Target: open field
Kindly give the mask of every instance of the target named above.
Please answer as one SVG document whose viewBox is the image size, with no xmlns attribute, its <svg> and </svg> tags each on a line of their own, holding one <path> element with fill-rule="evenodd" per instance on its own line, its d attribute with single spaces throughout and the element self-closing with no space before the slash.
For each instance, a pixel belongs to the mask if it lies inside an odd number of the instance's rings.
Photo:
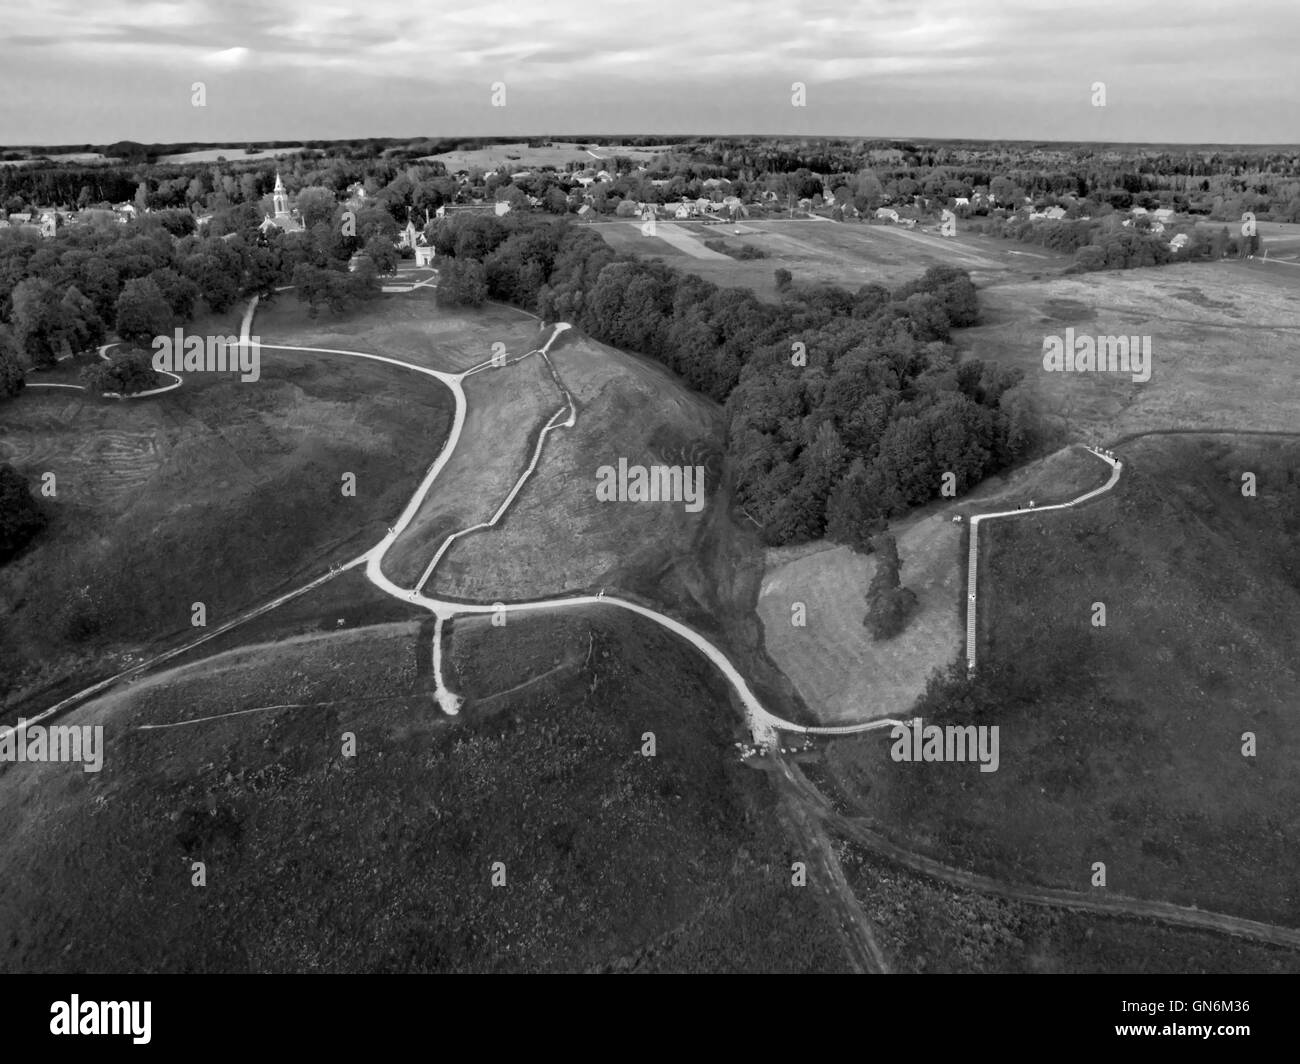
<svg viewBox="0 0 1300 1064">
<path fill-rule="evenodd" d="M 1255 226 L 1263 248 L 1257 258 L 1267 251 L 1269 259 L 1279 259 L 1285 262 L 1297 262 L 1300 258 L 1300 223 L 1289 223 L 1258 220 Z M 1231 236 L 1236 237 L 1240 236 L 1243 223 L 1239 220 L 1225 222 L 1200 219 L 1196 222 L 1196 227 L 1213 232 L 1226 228 Z"/>
<path fill-rule="evenodd" d="M 751 288 L 763 300 L 778 299 L 773 274 L 778 267 L 791 271 L 796 282 L 822 282 L 854 290 L 866 283 L 881 283 L 892 288 L 923 273 L 930 265 L 947 264 L 967 269 L 980 287 L 1057 273 L 1071 261 L 1067 257 L 1036 249 L 1033 256 L 1018 254 L 1019 244 L 976 235 L 948 238 L 889 225 L 769 216 L 742 220 L 740 237 L 734 233 L 735 225 L 707 225 L 696 221 L 656 222 L 657 236 L 642 235 L 639 221 L 595 222 L 601 235 L 615 248 L 663 260 L 720 285 Z M 739 261 L 703 247 L 702 240 L 725 237 L 730 243 L 750 245 L 768 252 L 768 258 Z M 694 236 L 698 251 L 679 238 L 668 242 L 662 236 L 665 229 Z"/>
<path fill-rule="evenodd" d="M 511 172 L 535 167 L 550 166 L 563 170 L 569 162 L 575 162 L 594 169 L 601 169 L 606 161 L 612 162 L 614 156 L 625 156 L 639 163 L 649 163 L 662 153 L 673 150 L 672 146 L 633 147 L 624 145 L 603 146 L 589 143 L 590 153 L 582 144 L 556 141 L 548 147 L 529 147 L 526 142 L 499 144 L 467 151 L 452 151 L 424 157 L 420 161 L 441 161 L 449 172 L 476 169 Z"/>
<path fill-rule="evenodd" d="M 549 435 L 539 464 L 500 526 L 460 539 L 447 554 L 433 582 L 441 593 L 481 600 L 509 588 L 513 598 L 527 598 L 575 590 L 623 589 L 656 595 L 669 583 L 684 580 L 704 597 L 711 583 L 695 550 L 705 537 L 725 536 L 726 504 L 715 495 L 720 469 L 723 430 L 719 411 L 658 365 L 568 333 L 551 349 L 551 361 L 580 407 L 576 425 Z M 707 495 L 703 511 L 688 513 L 680 502 L 600 502 L 596 497 L 597 470 L 603 465 L 616 466 L 621 457 L 631 464 L 704 466 Z M 474 375 L 467 384 L 512 372 L 534 360 L 517 367 Z M 559 406 L 558 399 L 548 399 L 547 414 Z M 499 441 L 482 445 L 500 449 Z"/>
<path fill-rule="evenodd" d="M 47 159 L 53 162 L 70 163 L 82 165 L 107 164 L 121 162 L 119 158 L 106 156 L 96 152 L 83 152 L 52 154 L 46 154 L 36 150 L 29 150 L 30 158 L 19 160 L 0 160 L 0 166 L 20 166 L 29 165 L 41 159 Z"/>
<path fill-rule="evenodd" d="M 298 154 L 306 150 L 304 146 L 259 150 L 251 153 L 244 147 L 231 146 L 198 150 L 160 157 L 158 163 L 183 164 L 213 162 L 223 157 L 228 161 L 271 160 Z"/>
<path fill-rule="evenodd" d="M 1103 439 L 1126 433 L 1166 427 L 1292 428 L 1300 401 L 1300 381 L 1294 354 L 1300 327 L 1294 289 L 1230 264 L 1186 264 L 1151 269 L 1089 274 L 1034 283 L 1009 283 L 980 292 L 984 324 L 954 334 L 967 355 L 1024 367 L 1027 384 L 1046 413 L 1075 439 Z M 1046 335 L 1064 336 L 1067 327 L 1079 334 L 1151 336 L 1152 358 L 1150 380 L 1139 384 L 1130 374 L 1046 372 L 1043 367 L 1043 340 Z"/>
<path fill-rule="evenodd" d="M 210 626 L 324 571 L 378 541 L 439 449 L 450 421 L 451 401 L 444 388 L 413 388 L 400 369 L 351 359 L 264 351 L 261 380 L 245 383 L 230 375 L 189 374 L 182 389 L 136 402 L 110 402 L 63 390 L 28 390 L 6 406 L 0 449 L 29 479 L 54 471 L 59 493 L 44 503 L 52 523 L 28 551 L 0 571 L 0 605 L 7 618 L 0 634 L 7 702 L 57 682 L 74 666 L 83 678 L 161 643 L 192 638 L 191 604 L 203 602 Z M 237 312 L 209 326 L 216 333 L 238 332 Z M 341 496 L 343 472 L 357 475 L 357 497 Z"/>
<path fill-rule="evenodd" d="M 67 722 L 103 724 L 107 748 L 102 773 L 86 774 L 78 766 L 15 764 L 0 770 L 0 852 L 7 867 L 23 867 L 0 898 L 1 969 L 12 971 L 838 971 L 846 966 L 814 866 L 806 889 L 790 885 L 791 853 L 763 775 L 740 765 L 730 746 L 735 726 L 718 674 L 681 642 L 629 617 L 595 613 L 513 620 L 504 628 L 458 621 L 445 636 L 455 686 L 471 697 L 460 717 L 444 718 L 432 704 L 424 633 L 409 623 L 243 649 L 141 683 L 71 712 Z M 284 707 L 147 732 L 135 728 L 276 705 Z M 639 753 L 646 730 L 658 736 L 655 758 Z M 341 756 L 344 732 L 356 736 L 356 757 Z M 206 886 L 192 886 L 193 861 L 204 862 Z M 491 885 L 496 861 L 506 883 Z"/>
<path fill-rule="evenodd" d="M 951 660 L 962 634 L 955 607 L 963 579 L 956 562 L 961 529 L 944 516 L 935 514 L 899 535 L 902 584 L 917 593 L 918 606 L 904 634 L 893 640 L 873 643 L 862 621 L 866 611 L 866 591 L 875 570 L 875 555 L 857 555 L 847 546 L 836 546 L 779 566 L 766 574 L 758 607 L 768 654 L 795 684 L 818 723 L 848 723 L 899 714 L 921 694 L 930 672 Z M 792 609 L 800 602 L 806 610 L 804 627 L 794 627 Z"/>
<path fill-rule="evenodd" d="M 694 232 L 674 223 L 664 222 L 656 222 L 655 236 L 645 238 L 660 240 L 693 259 L 712 261 L 731 261 L 731 257 L 707 247 L 701 242 L 708 234 L 699 232 L 699 227 Z"/>
<path fill-rule="evenodd" d="M 1097 461 L 1073 447 L 999 477 L 988 478 L 962 498 L 931 504 L 889 527 L 899 545 L 902 584 L 917 593 L 918 603 L 905 631 L 895 639 L 873 643 L 864 625 L 867 589 L 875 570 L 875 555 L 858 555 L 849 548 L 826 543 L 768 550 L 764 579 L 757 605 L 766 651 L 792 682 L 819 724 L 851 723 L 886 716 L 902 717 L 922 694 L 933 671 L 945 668 L 964 645 L 965 548 L 962 527 L 951 520 L 952 514 L 992 510 L 1005 502 L 1015 506 L 1033 498 L 1039 505 L 1071 499 L 1102 482 Z M 792 606 L 803 602 L 806 612 L 804 628 L 792 625 Z"/>
<path fill-rule="evenodd" d="M 1001 730 L 999 771 L 981 774 L 972 764 L 895 764 L 885 737 L 835 742 L 828 753 L 828 767 L 880 830 L 922 853 L 999 878 L 1087 891 L 1093 861 L 1105 862 L 1111 890 L 1296 926 L 1300 877 L 1300 799 L 1292 766 L 1300 752 L 1300 725 L 1293 710 L 1300 696 L 1294 633 L 1300 629 L 1300 491 L 1296 441 L 1187 436 L 1146 439 L 1121 447 L 1126 473 L 1113 493 L 1078 510 L 1028 517 L 991 526 L 987 539 L 981 615 L 986 642 L 978 682 L 938 693 L 921 715 L 954 723 L 998 724 Z M 1246 499 L 1240 492 L 1242 470 L 1257 472 L 1260 496 Z M 1258 757 L 1242 756 L 1244 732 L 1257 735 Z M 1106 627 L 1091 624 L 1096 602 L 1107 606 Z"/>
<path fill-rule="evenodd" d="M 252 331 L 265 343 L 345 349 L 392 357 L 444 372 L 459 372 L 492 359 L 496 342 L 504 344 L 508 358 L 535 348 L 546 340 L 536 319 L 513 308 L 493 304 L 476 310 L 450 311 L 437 306 L 435 289 L 431 288 L 380 298 L 340 319 L 324 313 L 313 321 L 292 291 L 280 292 L 272 303 L 259 306 Z M 397 381 L 433 391 L 443 390 L 435 382 L 422 380 L 392 365 L 386 369 Z M 321 355 L 315 357 L 341 363 L 358 360 Z M 414 277 L 427 277 L 427 271 L 412 272 Z"/>
</svg>

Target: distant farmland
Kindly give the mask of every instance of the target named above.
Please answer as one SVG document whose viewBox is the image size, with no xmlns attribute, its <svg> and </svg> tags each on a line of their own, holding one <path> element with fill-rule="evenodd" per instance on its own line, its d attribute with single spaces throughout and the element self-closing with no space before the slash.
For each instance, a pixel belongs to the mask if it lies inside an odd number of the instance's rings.
<svg viewBox="0 0 1300 1064">
<path fill-rule="evenodd" d="M 766 217 L 743 219 L 738 236 L 730 224 L 707 225 L 701 222 L 658 223 L 658 233 L 688 234 L 700 241 L 700 251 L 706 252 L 701 241 L 724 235 L 731 244 L 752 246 L 767 252 L 769 257 L 747 261 L 699 256 L 683 246 L 683 241 L 643 235 L 638 221 L 598 222 L 600 234 L 616 249 L 668 260 L 674 265 L 720 285 L 751 288 L 760 298 L 776 300 L 774 270 L 781 268 L 791 271 L 796 282 L 824 282 L 851 289 L 873 282 L 892 287 L 920 275 L 929 267 L 940 263 L 967 269 L 978 286 L 1057 275 L 1071 259 L 1036 247 L 1031 255 L 1015 242 L 971 235 L 951 238 L 884 225 L 833 222 L 827 219 Z"/>
<path fill-rule="evenodd" d="M 231 161 L 270 159 L 301 153 L 305 150 L 305 146 L 261 150 L 250 153 L 243 147 L 221 147 L 194 151 L 160 157 L 157 162 L 179 164 L 213 162 L 221 158 Z"/>
<path fill-rule="evenodd" d="M 547 166 L 563 169 L 569 162 L 578 162 L 599 169 L 606 160 L 612 160 L 616 155 L 626 157 L 638 162 L 649 163 L 663 153 L 673 151 L 673 146 L 634 147 L 619 145 L 609 146 L 555 141 L 544 147 L 531 147 L 525 142 L 492 145 L 469 151 L 452 151 L 424 157 L 420 161 L 441 161 L 450 172 L 465 169 L 524 169 Z"/>
</svg>

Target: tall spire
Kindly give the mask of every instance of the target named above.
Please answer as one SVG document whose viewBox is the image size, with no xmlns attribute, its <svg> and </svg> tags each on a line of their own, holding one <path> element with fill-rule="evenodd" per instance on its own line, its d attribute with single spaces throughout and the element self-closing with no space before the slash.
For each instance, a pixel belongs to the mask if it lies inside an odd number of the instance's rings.
<svg viewBox="0 0 1300 1064">
<path fill-rule="evenodd" d="M 273 192 L 273 208 L 277 219 L 287 218 L 289 213 L 287 193 L 279 174 L 277 170 L 276 183 Z"/>
</svg>

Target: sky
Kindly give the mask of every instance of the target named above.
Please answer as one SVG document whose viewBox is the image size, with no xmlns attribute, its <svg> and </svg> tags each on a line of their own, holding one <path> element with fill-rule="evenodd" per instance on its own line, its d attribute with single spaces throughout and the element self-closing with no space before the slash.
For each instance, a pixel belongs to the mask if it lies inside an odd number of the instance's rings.
<svg viewBox="0 0 1300 1064">
<path fill-rule="evenodd" d="M 0 1 L 0 144 L 158 143 L 394 137 L 670 133 L 826 135 L 873 137 L 1296 144 L 1298 133 L 1300 6 L 1295 0 L 1147 0 L 986 0 L 864 0 L 860 2 L 738 0 L 515 0 L 302 2 L 298 0 L 44 0 L 40 6 Z"/>
</svg>

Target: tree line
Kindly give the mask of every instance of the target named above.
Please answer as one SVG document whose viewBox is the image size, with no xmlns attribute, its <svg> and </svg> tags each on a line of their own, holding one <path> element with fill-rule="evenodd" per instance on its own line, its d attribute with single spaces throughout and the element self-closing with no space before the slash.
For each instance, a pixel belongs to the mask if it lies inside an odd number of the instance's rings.
<svg viewBox="0 0 1300 1064">
<path fill-rule="evenodd" d="M 781 544 L 828 536 L 864 552 L 888 520 L 944 492 L 965 491 L 983 477 L 1023 457 L 1036 441 L 1034 407 L 1018 387 L 1022 372 L 979 360 L 959 361 L 949 331 L 979 322 L 975 288 L 963 270 L 940 265 L 892 291 L 875 283 L 851 292 L 830 285 L 784 282 L 779 305 L 763 303 L 748 289 L 721 287 L 656 261 L 616 252 L 591 228 L 527 217 L 472 216 L 440 220 L 432 234 L 440 259 L 439 299 L 444 303 L 475 305 L 487 297 L 519 305 L 549 320 L 567 320 L 602 342 L 654 358 L 682 377 L 691 387 L 725 406 L 735 499 L 762 528 L 767 543 Z"/>
<path fill-rule="evenodd" d="M 1067 272 L 1071 273 L 1156 266 L 1173 262 L 1217 260 L 1227 256 L 1244 256 L 1256 252 L 1261 246 L 1258 235 L 1234 236 L 1226 225 L 1218 228 L 1196 227 L 1189 230 L 1186 244 L 1175 252 L 1167 241 L 1168 234 L 1158 236 L 1152 233 L 1149 218 L 1138 218 L 1133 226 L 1127 228 L 1116 215 L 1100 219 L 1064 219 L 1057 221 L 1032 221 L 1021 216 L 1008 219 L 990 216 L 986 218 L 970 217 L 962 224 L 965 230 L 1039 246 L 1075 257 Z"/>
</svg>

